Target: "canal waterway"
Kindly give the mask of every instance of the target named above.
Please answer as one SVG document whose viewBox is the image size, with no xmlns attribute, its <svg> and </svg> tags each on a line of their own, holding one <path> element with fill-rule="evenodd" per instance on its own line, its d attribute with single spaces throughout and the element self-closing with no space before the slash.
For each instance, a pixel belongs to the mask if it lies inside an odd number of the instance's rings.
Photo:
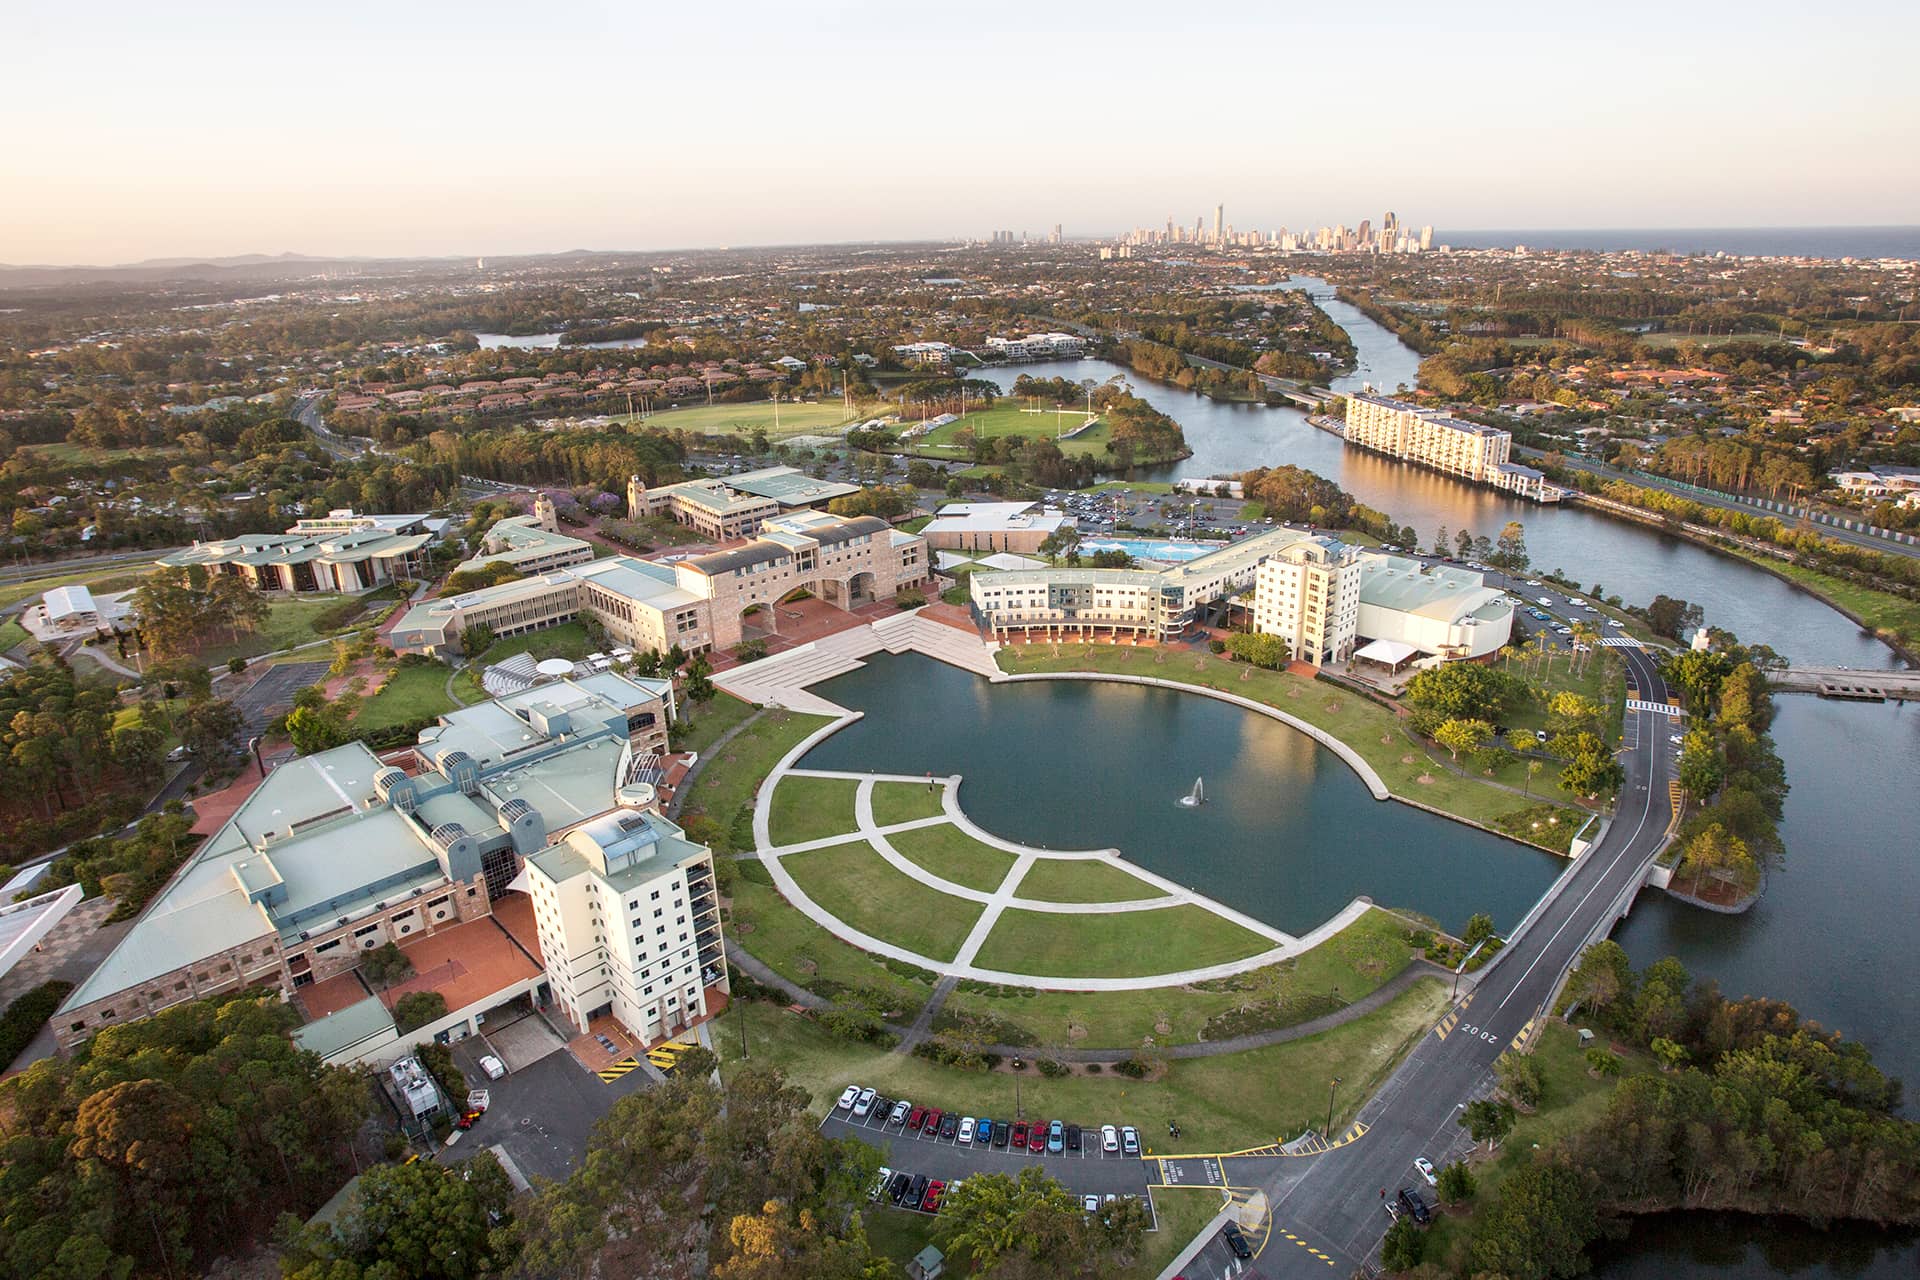
<svg viewBox="0 0 1920 1280">
<path fill-rule="evenodd" d="M 1843 703 L 1782 694 L 1773 731 L 1792 785 L 1781 824 L 1788 854 L 1758 906 L 1742 916 L 1719 916 L 1646 892 L 1616 936 L 1639 966 L 1676 954 L 1696 976 L 1715 979 L 1725 993 L 1775 996 L 1867 1045 L 1882 1069 L 1920 1089 L 1920 988 L 1905 978 L 1914 922 L 1920 918 L 1920 706 Z M 1438 525 L 1493 536 L 1507 520 L 1522 520 L 1534 562 L 1642 605 L 1658 592 L 1699 602 L 1711 623 L 1805 663 L 1896 669 L 1902 661 L 1845 616 L 1757 568 L 1640 526 L 1574 507 L 1545 508 L 1358 450 L 1308 424 L 1299 410 L 1219 403 L 1142 378 L 1108 361 L 1078 361 L 993 369 L 1006 386 L 1023 370 L 1040 376 L 1125 377 L 1141 396 L 1182 423 L 1194 455 L 1150 477 L 1207 476 L 1290 462 L 1322 474 L 1430 540 Z M 1596 1259 L 1603 1280 L 1781 1275 L 1884 1277 L 1920 1275 L 1920 1244 L 1851 1227 L 1823 1234 L 1748 1219 L 1677 1215 L 1645 1224 Z M 1358 365 L 1335 389 L 1371 384 L 1388 392 L 1415 380 L 1419 358 L 1390 332 L 1334 297 L 1322 281 L 1299 280 L 1357 343 Z"/>
<path fill-rule="evenodd" d="M 1867 668 L 1900 665 L 1890 650 L 1834 610 L 1771 574 L 1650 528 L 1571 505 L 1543 506 L 1355 448 L 1308 423 L 1305 413 L 1295 408 L 1220 402 L 1146 379 L 1111 361 L 1086 359 L 996 366 L 983 373 L 1008 389 L 1018 376 L 1127 379 L 1136 394 L 1181 423 L 1193 455 L 1176 465 L 1134 473 L 1143 480 L 1226 475 L 1262 466 L 1293 464 L 1334 480 L 1361 501 L 1416 529 L 1426 546 L 1440 527 L 1494 537 L 1509 520 L 1522 521 L 1532 562 L 1542 570 L 1561 570 L 1590 590 L 1597 584 L 1630 603 L 1644 604 L 1660 593 L 1702 604 L 1710 622 L 1749 640 L 1764 640 L 1797 662 Z M 1332 382 L 1335 390 L 1356 390 L 1366 383 L 1390 392 L 1417 379 L 1418 356 L 1392 333 L 1334 296 L 1323 281 L 1300 279 L 1327 312 L 1353 336 L 1359 356 L 1356 371 Z"/>
<path fill-rule="evenodd" d="M 1498 929 L 1514 926 L 1566 865 L 1562 859 L 1394 801 L 1376 801 L 1357 775 L 1332 752 L 1285 724 L 1203 695 L 1130 685 L 1072 681 L 992 683 L 919 654 L 875 657 L 866 667 L 818 686 L 820 694 L 867 715 L 807 753 L 802 767 L 916 774 L 962 774 L 960 802 L 972 821 L 1007 839 L 1055 849 L 1117 848 L 1131 861 L 1293 934 L 1305 933 L 1361 895 L 1432 917 L 1457 934 L 1475 911 L 1492 915 Z M 1205 781 L 1206 804 L 1192 809 L 1178 804 L 1198 776 Z M 1156 674 L 1150 659 L 1141 653 L 1142 675 Z"/>
</svg>

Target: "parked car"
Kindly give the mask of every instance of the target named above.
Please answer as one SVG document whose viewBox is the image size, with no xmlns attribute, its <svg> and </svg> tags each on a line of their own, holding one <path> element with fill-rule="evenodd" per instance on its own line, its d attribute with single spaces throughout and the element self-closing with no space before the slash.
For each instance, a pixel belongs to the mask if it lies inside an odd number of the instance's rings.
<svg viewBox="0 0 1920 1280">
<path fill-rule="evenodd" d="M 500 1058 L 490 1054 L 481 1056 L 480 1063 L 483 1070 L 490 1079 L 501 1079 L 507 1072 L 507 1068 Z"/>
<path fill-rule="evenodd" d="M 971 1117 L 965 1117 L 960 1120 L 957 1132 L 957 1141 L 970 1144 L 973 1140 L 975 1129 L 975 1120 Z"/>
<path fill-rule="evenodd" d="M 934 1180 L 929 1183 L 921 1203 L 921 1208 L 928 1213 L 938 1213 L 942 1196 L 946 1188 L 945 1182 L 941 1180 Z"/>
<path fill-rule="evenodd" d="M 903 1206 L 910 1208 L 917 1207 L 923 1199 L 930 1179 L 927 1175 L 921 1174 L 914 1177 L 902 1202 Z"/>
<path fill-rule="evenodd" d="M 1437 1186 L 1437 1177 L 1434 1165 L 1428 1158 L 1421 1156 L 1414 1160 L 1414 1166 L 1430 1186 Z"/>
<path fill-rule="evenodd" d="M 1062 1121 L 1053 1120 L 1048 1127 L 1047 1150 L 1050 1154 L 1059 1154 L 1064 1151 L 1064 1126 Z"/>
<path fill-rule="evenodd" d="M 1430 1220 L 1430 1213 L 1428 1207 L 1417 1191 L 1403 1186 L 1398 1193 L 1398 1198 L 1407 1212 L 1411 1213 L 1416 1223 L 1426 1225 Z"/>
<path fill-rule="evenodd" d="M 996 1148 L 1008 1148 L 1010 1139 L 1010 1127 L 1007 1121 L 997 1120 L 992 1123 L 992 1145 Z"/>
<path fill-rule="evenodd" d="M 1025 1150 L 1028 1145 L 1028 1126 L 1026 1122 L 1022 1121 L 1013 1123 L 1011 1135 L 1011 1147 L 1016 1150 Z"/>
<path fill-rule="evenodd" d="M 1120 1151 L 1120 1140 L 1118 1130 L 1111 1124 L 1101 1125 L 1100 1133 L 1103 1153 L 1115 1153 Z"/>
<path fill-rule="evenodd" d="M 911 1180 L 910 1175 L 902 1172 L 894 1174 L 888 1189 L 887 1198 L 890 1203 L 897 1205 L 902 1201 L 910 1186 Z"/>
<path fill-rule="evenodd" d="M 1130 1156 L 1138 1156 L 1140 1152 L 1140 1145 L 1136 1129 L 1131 1125 L 1122 1127 L 1122 1137 L 1124 1153 Z"/>
<path fill-rule="evenodd" d="M 850 1084 L 840 1096 L 836 1104 L 836 1109 L 844 1111 L 852 1108 L 860 1094 L 860 1088 Z"/>
<path fill-rule="evenodd" d="M 1236 1258 L 1244 1261 L 1252 1258 L 1251 1248 L 1237 1224 L 1230 1221 L 1222 1229 L 1222 1238 Z"/>
<path fill-rule="evenodd" d="M 1069 1123 L 1065 1127 L 1064 1141 L 1067 1150 L 1079 1153 L 1082 1149 L 1082 1135 L 1080 1127 L 1076 1124 Z"/>
<path fill-rule="evenodd" d="M 872 1111 L 874 1103 L 877 1097 L 877 1092 L 873 1089 L 869 1088 L 861 1090 L 851 1111 L 855 1117 L 864 1118 Z"/>
<path fill-rule="evenodd" d="M 894 1103 L 888 1117 L 888 1123 L 894 1125 L 901 1125 L 910 1117 L 911 1103 L 903 1099 Z"/>
<path fill-rule="evenodd" d="M 943 1139 L 952 1139 L 956 1137 L 959 1125 L 959 1117 L 948 1112 L 942 1119 L 939 1126 L 939 1137 Z"/>
<path fill-rule="evenodd" d="M 930 1109 L 925 1112 L 921 1128 L 922 1132 L 929 1135 L 936 1135 L 942 1122 L 943 1114 L 939 1109 Z"/>
<path fill-rule="evenodd" d="M 1101 1203 L 1098 1195 L 1089 1194 L 1081 1197 L 1083 1211 L 1090 1215 L 1098 1212 Z"/>
<path fill-rule="evenodd" d="M 974 1141 L 978 1144 L 984 1146 L 991 1146 L 993 1142 L 994 1121 L 986 1117 L 977 1117 L 975 1125 L 975 1134 Z"/>
<path fill-rule="evenodd" d="M 886 1191 L 894 1175 L 892 1170 L 882 1165 L 879 1171 L 876 1181 L 869 1195 L 869 1200 L 878 1200 Z"/>
<path fill-rule="evenodd" d="M 921 1106 L 913 1106 L 906 1117 L 905 1127 L 908 1132 L 914 1132 L 920 1129 L 927 1109 Z"/>
<path fill-rule="evenodd" d="M 884 1095 L 877 1095 L 870 1110 L 870 1114 L 881 1123 L 885 1123 L 895 1105 L 894 1100 Z"/>
</svg>

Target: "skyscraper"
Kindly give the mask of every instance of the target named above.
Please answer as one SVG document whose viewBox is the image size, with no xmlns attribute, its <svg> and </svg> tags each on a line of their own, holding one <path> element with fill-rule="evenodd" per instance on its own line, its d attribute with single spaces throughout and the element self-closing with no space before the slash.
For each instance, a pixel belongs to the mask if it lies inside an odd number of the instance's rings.
<svg viewBox="0 0 1920 1280">
<path fill-rule="evenodd" d="M 1224 204 L 1217 204 L 1214 217 L 1213 242 L 1216 247 L 1224 244 Z"/>
</svg>

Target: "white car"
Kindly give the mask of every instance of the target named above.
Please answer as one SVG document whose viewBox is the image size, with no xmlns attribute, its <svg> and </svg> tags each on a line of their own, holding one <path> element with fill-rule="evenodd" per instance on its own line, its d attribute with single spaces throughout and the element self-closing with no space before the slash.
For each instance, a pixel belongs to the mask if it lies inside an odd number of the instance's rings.
<svg viewBox="0 0 1920 1280">
<path fill-rule="evenodd" d="M 893 1175 L 893 1171 L 887 1167 L 883 1166 L 879 1169 L 876 1182 L 869 1192 L 869 1200 L 878 1200 L 885 1190 Z"/>
<path fill-rule="evenodd" d="M 1129 1125 L 1122 1128 L 1123 1149 L 1126 1155 L 1135 1156 L 1140 1155 L 1140 1146 L 1137 1132 L 1135 1128 Z"/>
<path fill-rule="evenodd" d="M 859 1086 L 849 1085 L 840 1096 L 836 1104 L 836 1109 L 845 1111 L 851 1109 L 859 1098 L 860 1090 Z"/>
<path fill-rule="evenodd" d="M 867 1088 L 860 1091 L 853 1108 L 853 1114 L 857 1117 L 865 1118 L 870 1112 L 877 1094 L 873 1088 Z"/>
<path fill-rule="evenodd" d="M 507 1068 L 500 1058 L 492 1055 L 483 1055 L 480 1060 L 481 1067 L 490 1079 L 501 1079 L 507 1072 Z"/>
<path fill-rule="evenodd" d="M 1527 586 L 1538 588 L 1544 585 L 1542 581 L 1529 579 L 1527 582 Z"/>
<path fill-rule="evenodd" d="M 1120 1139 L 1118 1130 L 1111 1124 L 1101 1125 L 1100 1132 L 1103 1152 L 1114 1153 L 1120 1151 Z"/>
<path fill-rule="evenodd" d="M 1588 608 L 1587 603 L 1582 599 L 1573 597 L 1569 597 L 1568 602 L 1570 606 L 1581 608 Z"/>
<path fill-rule="evenodd" d="M 1414 1167 L 1430 1185 L 1437 1186 L 1437 1178 L 1434 1166 L 1430 1160 L 1424 1156 L 1415 1159 Z"/>
<path fill-rule="evenodd" d="M 975 1119 L 971 1117 L 963 1117 L 958 1128 L 957 1141 L 963 1143 L 970 1143 L 974 1140 L 975 1126 Z"/>
<path fill-rule="evenodd" d="M 902 1125 L 911 1112 L 911 1103 L 905 1099 L 895 1102 L 888 1118 L 888 1124 L 893 1125 Z"/>
<path fill-rule="evenodd" d="M 1088 1214 L 1093 1214 L 1098 1212 L 1101 1204 L 1100 1197 L 1094 1194 L 1085 1194 L 1081 1199 L 1083 1211 Z"/>
</svg>

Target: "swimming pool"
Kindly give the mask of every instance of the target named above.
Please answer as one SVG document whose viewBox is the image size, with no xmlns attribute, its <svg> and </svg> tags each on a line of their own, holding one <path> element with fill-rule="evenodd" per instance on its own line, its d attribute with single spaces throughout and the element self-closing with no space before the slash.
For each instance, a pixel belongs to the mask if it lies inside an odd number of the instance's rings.
<svg viewBox="0 0 1920 1280">
<path fill-rule="evenodd" d="M 1079 548 L 1083 555 L 1101 551 L 1121 550 L 1137 559 L 1150 560 L 1166 563 L 1180 563 L 1193 560 L 1229 545 L 1224 542 L 1185 542 L 1145 539 L 1092 538 L 1082 540 Z"/>
</svg>

